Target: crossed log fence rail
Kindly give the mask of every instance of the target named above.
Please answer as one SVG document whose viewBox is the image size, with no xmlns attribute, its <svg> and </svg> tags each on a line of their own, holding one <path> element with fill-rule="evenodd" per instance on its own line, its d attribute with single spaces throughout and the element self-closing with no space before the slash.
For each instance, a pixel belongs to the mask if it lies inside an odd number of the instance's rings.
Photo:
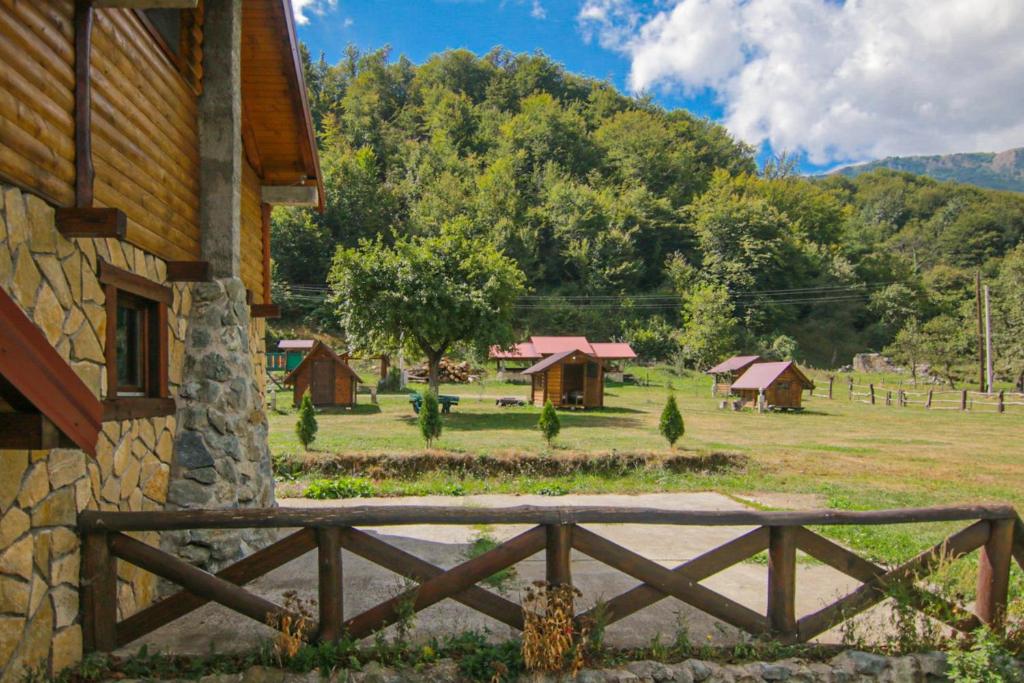
<svg viewBox="0 0 1024 683">
<path fill-rule="evenodd" d="M 1024 393 L 1007 391 L 989 392 L 935 388 L 899 385 L 895 386 L 874 383 L 862 384 L 855 383 L 851 377 L 846 379 L 846 391 L 841 395 L 834 376 L 828 376 L 827 383 L 819 382 L 811 393 L 812 397 L 832 399 L 844 394 L 848 400 L 874 405 L 905 407 L 917 406 L 932 410 L 948 410 L 1004 413 L 1024 411 Z"/>
<path fill-rule="evenodd" d="M 543 550 L 546 557 L 546 579 L 553 584 L 572 583 L 571 549 L 637 579 L 640 584 L 603 604 L 604 616 L 610 624 L 670 596 L 755 636 L 769 634 L 785 642 L 806 642 L 884 600 L 892 588 L 900 588 L 914 606 L 958 630 L 968 631 L 983 623 L 999 627 L 1006 610 L 1011 560 L 1024 567 L 1024 525 L 1011 506 L 974 506 L 854 512 L 840 511 L 794 512 L 728 511 L 724 512 L 595 507 L 438 508 L 360 507 L 341 509 L 267 509 L 157 512 L 83 512 L 78 523 L 83 539 L 82 596 L 85 647 L 89 651 L 112 651 L 212 601 L 260 622 L 275 623 L 289 611 L 241 587 L 315 548 L 318 554 L 319 621 L 314 632 L 316 639 L 363 638 L 395 622 L 411 607 L 416 613 L 448 597 L 521 631 L 523 626 L 522 606 L 477 585 L 480 581 Z M 474 525 L 497 523 L 535 526 L 483 554 L 449 569 L 440 568 L 357 528 L 414 524 Z M 201 529 L 275 528 L 300 529 L 213 575 L 129 536 L 126 532 Z M 690 526 L 748 526 L 754 529 L 671 570 L 600 536 L 583 525 L 620 523 Z M 894 524 L 959 521 L 972 523 L 898 567 L 887 570 L 805 527 L 809 526 Z M 418 583 L 417 587 L 346 619 L 343 613 L 342 548 Z M 796 618 L 796 554 L 798 550 L 863 583 L 856 590 L 815 612 Z M 763 615 L 702 585 L 701 581 L 766 549 L 768 553 L 767 610 Z M 920 581 L 939 566 L 979 549 L 979 574 L 974 614 L 927 591 Z M 170 581 L 183 589 L 130 616 L 117 620 L 117 561 L 122 560 Z"/>
</svg>

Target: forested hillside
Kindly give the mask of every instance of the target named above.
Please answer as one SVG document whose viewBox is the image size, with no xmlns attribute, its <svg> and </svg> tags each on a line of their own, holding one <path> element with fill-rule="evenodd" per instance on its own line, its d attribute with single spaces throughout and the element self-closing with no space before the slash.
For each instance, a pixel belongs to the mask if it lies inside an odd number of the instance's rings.
<svg viewBox="0 0 1024 683">
<path fill-rule="evenodd" d="M 927 176 L 935 179 L 973 184 L 985 188 L 1011 191 L 1024 193 L 1024 148 L 1016 148 L 997 153 L 964 153 L 941 155 L 890 157 L 867 163 L 840 168 L 832 172 L 852 177 L 881 168 L 903 171 Z"/>
<path fill-rule="evenodd" d="M 292 318 L 327 327 L 336 323 L 322 291 L 335 249 L 372 236 L 430 235 L 457 218 L 516 259 L 531 292 L 517 303 L 517 323 L 523 333 L 586 334 L 596 339 L 629 338 L 650 353 L 700 367 L 728 350 L 769 351 L 824 367 L 847 363 L 854 352 L 885 348 L 911 319 L 951 333 L 958 364 L 974 353 L 974 277 L 978 269 L 994 288 L 1000 336 L 1020 339 L 1024 308 L 1013 273 L 1024 273 L 1024 247 L 1005 258 L 1024 237 L 1024 197 L 882 170 L 851 178 L 839 176 L 810 180 L 796 175 L 785 161 L 758 170 L 752 150 L 712 122 L 619 94 L 610 84 L 569 74 L 542 54 L 516 55 L 498 49 L 481 58 L 464 51 L 445 52 L 418 66 L 382 51 L 360 54 L 352 49 L 338 65 L 306 59 L 311 105 L 319 134 L 328 201 L 325 213 L 280 209 L 274 213 L 273 244 L 276 296 Z M 1022 354 L 999 345 L 1006 371 Z"/>
</svg>

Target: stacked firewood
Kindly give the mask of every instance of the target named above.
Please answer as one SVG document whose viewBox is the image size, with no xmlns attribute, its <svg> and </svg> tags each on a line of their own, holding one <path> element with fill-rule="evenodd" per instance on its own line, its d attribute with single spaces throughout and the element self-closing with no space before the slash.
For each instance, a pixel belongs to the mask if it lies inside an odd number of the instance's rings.
<svg viewBox="0 0 1024 683">
<path fill-rule="evenodd" d="M 440 363 L 438 372 L 441 383 L 467 383 L 479 379 L 479 371 L 474 371 L 469 362 L 464 361 L 458 362 L 444 357 Z M 408 374 L 408 380 L 416 382 L 428 382 L 429 369 L 426 364 L 410 367 Z"/>
</svg>

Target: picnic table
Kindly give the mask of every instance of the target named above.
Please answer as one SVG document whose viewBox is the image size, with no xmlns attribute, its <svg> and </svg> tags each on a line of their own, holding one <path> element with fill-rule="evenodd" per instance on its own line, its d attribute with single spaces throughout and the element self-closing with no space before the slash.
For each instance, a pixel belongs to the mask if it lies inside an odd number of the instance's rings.
<svg viewBox="0 0 1024 683">
<path fill-rule="evenodd" d="M 500 397 L 496 399 L 496 405 L 500 407 L 525 406 L 526 404 L 526 400 L 519 397 Z"/>
<path fill-rule="evenodd" d="M 440 395 L 437 397 L 442 409 L 442 413 L 451 413 L 451 407 L 459 404 L 459 397 L 451 395 Z M 416 414 L 419 414 L 422 404 L 422 396 L 417 393 L 409 395 L 409 400 Z"/>
</svg>

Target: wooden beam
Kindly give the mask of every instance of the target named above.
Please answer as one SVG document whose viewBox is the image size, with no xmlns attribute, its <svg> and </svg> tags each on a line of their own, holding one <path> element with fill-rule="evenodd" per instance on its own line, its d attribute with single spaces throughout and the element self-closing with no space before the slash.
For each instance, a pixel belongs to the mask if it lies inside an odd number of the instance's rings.
<svg viewBox="0 0 1024 683">
<path fill-rule="evenodd" d="M 217 603 L 266 625 L 280 616 L 289 615 L 296 621 L 302 617 L 290 613 L 285 609 L 230 582 L 195 567 L 176 557 L 123 534 L 111 534 L 110 539 L 110 551 L 113 555 L 160 577 L 182 586 L 194 594 Z"/>
<path fill-rule="evenodd" d="M 47 450 L 71 444 L 70 440 L 63 438 L 59 430 L 46 416 L 39 413 L 4 413 L 0 418 L 0 448 L 24 450 Z"/>
<path fill-rule="evenodd" d="M 458 594 L 482 580 L 540 551 L 545 546 L 545 533 L 543 527 L 535 527 L 508 541 L 425 582 L 418 587 L 394 597 L 369 609 L 346 622 L 346 629 L 351 637 L 360 639 L 397 621 L 410 601 L 412 612 L 418 612 L 444 599 Z"/>
<path fill-rule="evenodd" d="M 989 523 L 990 528 L 989 537 L 982 549 L 979 560 L 976 601 L 976 612 L 981 622 L 997 630 L 1001 629 L 1006 615 L 1010 572 L 1014 535 L 1014 520 L 994 520 Z"/>
<path fill-rule="evenodd" d="M 0 373 L 5 379 L 5 387 L 12 387 L 28 402 L 44 415 L 65 435 L 86 452 L 95 455 L 98 436 L 101 426 L 102 407 L 98 399 L 48 341 L 38 326 L 26 316 L 19 305 L 0 287 Z"/>
<path fill-rule="evenodd" d="M 198 0 L 92 0 L 93 6 L 99 8 L 153 9 L 179 9 L 183 10 L 196 8 L 198 4 Z"/>
<path fill-rule="evenodd" d="M 57 228 L 65 238 L 112 238 L 124 241 L 126 235 L 127 221 L 125 213 L 118 209 L 90 207 L 73 207 L 71 208 L 57 208 L 56 213 L 56 224 Z"/>
<path fill-rule="evenodd" d="M 175 399 L 168 397 L 122 397 L 115 399 L 110 399 L 102 401 L 103 409 L 103 421 L 117 421 L 141 419 L 153 417 L 161 417 L 175 414 L 176 408 Z"/>
<path fill-rule="evenodd" d="M 263 289 L 263 304 L 271 304 L 272 296 L 271 251 L 271 236 L 272 206 L 262 202 L 261 209 L 262 267 Z"/>
<path fill-rule="evenodd" d="M 102 259 L 99 263 L 99 271 L 98 278 L 101 283 L 132 294 L 168 305 L 172 305 L 173 293 L 170 287 L 158 283 L 126 270 L 117 267 Z"/>
<path fill-rule="evenodd" d="M 787 642 L 797 637 L 795 610 L 796 570 L 795 527 L 773 527 L 770 531 L 768 575 L 768 598 L 767 613 L 772 630 Z"/>
<path fill-rule="evenodd" d="M 341 545 L 341 528 L 322 528 L 316 530 L 318 549 L 318 584 L 319 628 L 317 638 L 321 641 L 337 641 L 343 636 L 343 575 Z"/>
<path fill-rule="evenodd" d="M 342 528 L 342 544 L 345 549 L 395 573 L 418 582 L 423 583 L 445 573 L 445 570 L 407 552 L 390 545 L 367 533 L 351 528 Z M 471 586 L 462 592 L 452 595 L 452 599 L 513 628 L 521 631 L 523 627 L 523 618 L 521 606 L 478 586 Z"/>
<path fill-rule="evenodd" d="M 116 562 L 110 550 L 108 534 L 94 532 L 85 535 L 83 543 L 81 576 L 82 602 L 83 645 L 86 652 L 110 652 L 116 648 L 117 597 L 117 577 Z"/>
<path fill-rule="evenodd" d="M 467 525 L 480 524 L 577 524 L 626 523 L 701 526 L 755 526 L 862 525 L 1003 519 L 1014 519 L 1018 516 L 1012 506 L 988 505 L 896 510 L 852 511 L 833 510 L 785 512 L 749 510 L 697 511 L 620 507 L 580 506 L 522 506 L 507 508 L 477 508 L 442 506 L 419 507 L 403 506 L 355 506 L 343 508 L 289 508 L 131 512 L 82 511 L 78 523 L 81 529 L 99 528 L 115 531 L 161 531 L 206 528 L 283 528 L 337 526 L 383 526 L 417 524 Z"/>
<path fill-rule="evenodd" d="M 280 306 L 276 304 L 252 304 L 250 307 L 250 314 L 252 318 L 281 318 L 281 313 Z"/>
<path fill-rule="evenodd" d="M 75 205 L 79 208 L 92 207 L 94 199 L 94 178 L 95 174 L 92 156 L 91 131 L 91 71 L 90 67 L 92 26 L 93 22 L 93 0 L 76 0 L 74 17 L 75 35 L 75 77 L 74 100 L 75 135 Z"/>
<path fill-rule="evenodd" d="M 546 525 L 546 532 L 547 537 L 546 546 L 546 580 L 551 586 L 572 584 L 571 567 L 571 556 L 573 525 Z"/>
<path fill-rule="evenodd" d="M 237 585 L 244 585 L 291 561 L 316 547 L 316 538 L 313 529 L 303 529 L 292 534 L 218 572 L 216 576 Z M 121 647 L 183 616 L 208 603 L 208 599 L 196 595 L 186 590 L 181 590 L 121 621 L 117 628 L 117 646 Z"/>
<path fill-rule="evenodd" d="M 166 281 L 173 282 L 207 282 L 212 280 L 212 271 L 209 261 L 166 261 L 167 273 Z"/>
<path fill-rule="evenodd" d="M 264 185 L 261 189 L 261 201 L 269 205 L 314 207 L 319 205 L 319 194 L 316 186 L 304 185 Z"/>
</svg>

